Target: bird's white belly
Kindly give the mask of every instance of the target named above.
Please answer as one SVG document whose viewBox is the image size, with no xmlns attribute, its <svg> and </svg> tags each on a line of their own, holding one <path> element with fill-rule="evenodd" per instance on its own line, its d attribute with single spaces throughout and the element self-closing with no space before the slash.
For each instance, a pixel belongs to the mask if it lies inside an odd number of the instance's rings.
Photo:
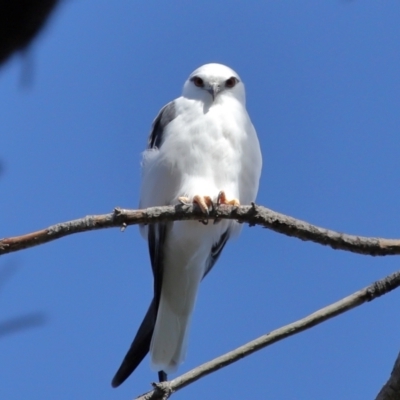
<svg viewBox="0 0 400 400">
<path fill-rule="evenodd" d="M 176 154 L 180 154 L 180 157 L 166 158 L 171 174 L 178 183 L 176 188 L 175 201 L 181 196 L 186 196 L 190 198 L 196 195 L 209 196 L 215 201 L 220 191 L 224 190 L 228 198 L 239 198 L 237 179 L 240 167 L 240 157 L 241 153 L 240 142 L 229 133 L 229 126 L 225 127 L 223 123 L 218 125 L 209 123 L 208 119 L 203 116 L 200 120 L 184 133 L 177 130 L 170 134 L 163 147 L 165 154 L 173 154 L 169 148 L 173 146 Z"/>
</svg>

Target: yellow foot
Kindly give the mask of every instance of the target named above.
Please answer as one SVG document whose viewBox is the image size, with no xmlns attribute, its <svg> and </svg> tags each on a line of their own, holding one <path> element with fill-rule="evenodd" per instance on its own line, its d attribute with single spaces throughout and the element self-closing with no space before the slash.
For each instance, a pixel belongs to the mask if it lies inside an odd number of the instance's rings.
<svg viewBox="0 0 400 400">
<path fill-rule="evenodd" d="M 181 203 L 185 205 L 196 204 L 207 217 L 208 217 L 210 209 L 212 210 L 214 207 L 211 197 L 207 196 L 194 195 L 192 202 L 188 197 L 179 197 L 178 199 Z M 208 223 L 208 218 L 202 222 L 206 224 Z"/>
<path fill-rule="evenodd" d="M 220 191 L 218 195 L 217 201 L 217 205 L 225 204 L 226 205 L 231 205 L 236 207 L 240 206 L 240 203 L 238 199 L 227 200 L 226 197 L 225 193 L 224 191 Z"/>
</svg>

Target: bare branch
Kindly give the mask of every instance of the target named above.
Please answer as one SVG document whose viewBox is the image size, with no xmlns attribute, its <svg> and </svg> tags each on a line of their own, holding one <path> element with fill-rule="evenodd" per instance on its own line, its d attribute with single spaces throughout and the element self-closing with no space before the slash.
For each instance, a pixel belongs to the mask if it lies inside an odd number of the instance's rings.
<svg viewBox="0 0 400 400">
<path fill-rule="evenodd" d="M 386 384 L 382 388 L 375 400 L 398 400 L 400 397 L 400 352 L 396 360 L 390 377 Z"/>
<path fill-rule="evenodd" d="M 325 321 L 361 305 L 366 302 L 371 301 L 382 295 L 383 295 L 400 286 L 400 270 L 347 297 L 317 311 L 302 319 L 275 330 L 213 360 L 203 364 L 180 376 L 168 382 L 163 382 L 159 384 L 153 384 L 155 389 L 136 398 L 136 400 L 154 400 L 167 399 L 174 392 L 211 373 L 237 361 L 263 348 L 273 344 L 290 336 L 294 335 L 311 328 Z M 378 400 L 387 400 L 392 399 L 392 397 L 383 397 Z"/>
<path fill-rule="evenodd" d="M 344 250 L 365 255 L 380 256 L 400 254 L 400 240 L 357 236 L 337 232 L 316 226 L 273 211 L 264 207 L 253 204 L 249 206 L 242 206 L 238 207 L 222 205 L 215 210 L 210 212 L 209 219 L 212 220 L 216 218 L 227 219 L 234 219 L 242 223 L 247 223 L 251 226 L 258 225 L 286 235 L 296 237 L 305 241 L 311 241 L 337 249 Z M 129 210 L 116 208 L 111 214 L 94 215 L 54 225 L 38 231 L 18 236 L 0 239 L 0 255 L 17 251 L 49 242 L 62 237 L 81 232 L 116 227 L 124 228 L 129 225 L 182 220 L 204 220 L 204 216 L 198 209 L 191 206 L 178 205 L 174 206 L 155 207 L 141 210 Z"/>
</svg>

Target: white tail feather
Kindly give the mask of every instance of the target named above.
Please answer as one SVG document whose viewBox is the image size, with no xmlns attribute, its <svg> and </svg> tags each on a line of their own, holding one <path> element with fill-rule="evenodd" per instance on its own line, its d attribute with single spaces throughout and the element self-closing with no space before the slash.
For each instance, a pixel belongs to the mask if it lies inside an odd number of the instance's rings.
<svg viewBox="0 0 400 400">
<path fill-rule="evenodd" d="M 183 362 L 186 354 L 190 324 L 200 282 L 205 272 L 207 260 L 213 245 L 227 228 L 223 221 L 211 229 L 207 226 L 191 221 L 175 222 L 173 228 L 170 232 L 164 251 L 164 264 L 162 288 L 157 317 L 150 348 L 152 368 L 158 371 L 162 370 L 168 373 L 176 371 L 177 367 Z"/>
<path fill-rule="evenodd" d="M 186 353 L 188 332 L 189 334 L 190 315 L 179 315 L 175 314 L 165 299 L 161 299 L 155 328 L 150 348 L 151 356 L 151 364 L 153 369 L 158 371 L 162 370 L 168 373 L 175 372 L 177 368 L 184 360 Z"/>
</svg>

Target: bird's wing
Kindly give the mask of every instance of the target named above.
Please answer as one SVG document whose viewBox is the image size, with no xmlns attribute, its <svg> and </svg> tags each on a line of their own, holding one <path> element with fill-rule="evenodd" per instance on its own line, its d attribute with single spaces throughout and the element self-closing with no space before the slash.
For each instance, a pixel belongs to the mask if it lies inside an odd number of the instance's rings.
<svg viewBox="0 0 400 400">
<path fill-rule="evenodd" d="M 164 247 L 166 236 L 168 223 L 158 223 L 156 224 L 150 224 L 148 232 L 148 241 L 149 251 L 154 279 L 154 298 L 157 312 L 159 303 L 161 292 L 163 273 L 164 267 Z"/>
<path fill-rule="evenodd" d="M 143 152 L 142 167 L 142 179 L 140 203 L 140 208 L 144 208 L 156 206 L 170 205 L 176 194 L 178 182 L 177 178 L 171 168 L 170 164 L 165 160 L 166 156 L 163 151 L 163 145 L 167 136 L 173 130 L 171 122 L 174 122 L 178 115 L 176 108 L 177 99 L 169 103 L 163 107 L 153 122 L 151 131 L 148 140 L 148 148 Z M 147 239 L 148 234 L 147 229 L 142 227 L 141 230 L 142 235 Z"/>
<path fill-rule="evenodd" d="M 229 238 L 229 229 L 223 233 L 218 241 L 212 246 L 210 254 L 207 260 L 207 263 L 203 278 L 209 273 L 215 264 L 219 257 L 223 249 Z"/>
<path fill-rule="evenodd" d="M 160 148 L 162 144 L 163 138 L 163 134 L 166 127 L 172 120 L 176 118 L 176 113 L 175 100 L 167 104 L 162 108 L 157 116 L 153 122 L 151 131 L 149 136 L 148 143 L 148 148 Z"/>
<path fill-rule="evenodd" d="M 115 375 L 112 381 L 112 386 L 116 387 L 123 383 L 136 368 L 147 354 L 149 350 L 159 306 L 163 273 L 163 251 L 168 224 L 164 223 L 152 224 L 146 227 L 147 236 L 152 269 L 154 277 L 154 297 L 130 347 L 121 365 Z M 171 102 L 164 106 L 161 110 L 153 122 L 151 131 L 148 142 L 148 148 L 156 151 L 161 147 L 165 128 L 176 116 L 174 102 Z M 151 186 L 157 185 L 157 181 L 161 177 L 154 176 L 153 170 Z M 144 185 L 147 185 L 145 180 Z"/>
<path fill-rule="evenodd" d="M 160 300 L 162 280 L 163 270 L 163 263 L 164 257 L 163 252 L 166 230 L 166 223 L 160 223 L 149 225 L 149 249 L 154 279 L 154 297 L 130 347 L 122 363 L 112 381 L 112 386 L 116 387 L 123 383 L 137 367 L 145 357 L 149 351 L 157 315 Z"/>
<path fill-rule="evenodd" d="M 157 313 L 155 300 L 154 297 L 133 341 L 118 370 L 112 380 L 112 386 L 117 387 L 123 383 L 131 374 L 141 362 L 147 354 L 149 350 Z"/>
</svg>

